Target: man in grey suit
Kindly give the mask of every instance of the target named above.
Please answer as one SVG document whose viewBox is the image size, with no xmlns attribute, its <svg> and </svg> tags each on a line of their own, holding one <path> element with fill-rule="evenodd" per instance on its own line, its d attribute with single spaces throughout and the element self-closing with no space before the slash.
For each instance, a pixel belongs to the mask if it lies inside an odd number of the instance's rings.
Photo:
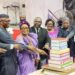
<svg viewBox="0 0 75 75">
<path fill-rule="evenodd" d="M 0 75 L 16 75 L 17 71 L 17 67 L 18 65 L 16 53 L 17 51 L 15 50 L 25 50 L 29 49 L 33 51 L 36 49 L 32 46 L 25 46 L 22 44 L 18 44 L 14 42 L 10 35 L 7 31 L 6 29 L 9 25 L 9 20 L 10 22 L 9 17 L 9 16 L 5 14 L 0 14 L 0 48 L 2 48 L 8 50 L 4 53 L 1 53 L 0 56 Z"/>
</svg>

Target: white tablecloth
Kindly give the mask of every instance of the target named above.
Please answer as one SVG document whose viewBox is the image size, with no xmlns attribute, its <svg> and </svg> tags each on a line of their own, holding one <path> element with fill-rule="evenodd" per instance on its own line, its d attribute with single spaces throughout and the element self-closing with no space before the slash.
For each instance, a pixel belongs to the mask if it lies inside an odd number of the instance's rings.
<svg viewBox="0 0 75 75">
<path fill-rule="evenodd" d="M 38 70 L 34 72 L 29 74 L 30 75 L 62 75 L 58 73 L 53 71 L 47 71 L 49 72 L 46 71 L 42 72 L 42 68 L 41 70 Z M 73 73 L 67 74 L 70 75 L 75 75 L 75 72 L 71 72 Z"/>
</svg>

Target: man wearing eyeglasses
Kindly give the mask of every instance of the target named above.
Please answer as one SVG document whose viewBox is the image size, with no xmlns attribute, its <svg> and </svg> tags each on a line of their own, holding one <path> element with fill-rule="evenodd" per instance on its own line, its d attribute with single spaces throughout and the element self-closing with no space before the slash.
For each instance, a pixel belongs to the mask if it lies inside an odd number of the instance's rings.
<svg viewBox="0 0 75 75">
<path fill-rule="evenodd" d="M 4 53 L 0 53 L 0 75 L 16 75 L 18 70 L 18 66 L 17 55 L 16 57 L 17 50 L 21 50 L 19 51 L 24 50 L 28 50 L 29 49 L 34 51 L 35 49 L 35 47 L 28 45 L 18 44 L 15 42 L 13 40 L 10 35 L 7 31 L 6 28 L 10 27 L 9 26 L 9 24 L 10 20 L 8 15 L 4 14 L 0 14 L 0 48 L 2 48 L 6 50 L 6 52 Z"/>
</svg>

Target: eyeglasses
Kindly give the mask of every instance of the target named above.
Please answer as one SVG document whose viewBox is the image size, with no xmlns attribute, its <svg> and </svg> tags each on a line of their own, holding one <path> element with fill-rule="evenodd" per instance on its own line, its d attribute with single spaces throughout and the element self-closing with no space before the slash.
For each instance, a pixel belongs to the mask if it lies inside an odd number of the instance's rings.
<svg viewBox="0 0 75 75">
<path fill-rule="evenodd" d="M 10 20 L 0 20 L 0 22 L 10 22 Z"/>
<path fill-rule="evenodd" d="M 28 30 L 30 28 L 27 27 L 23 28 L 25 27 L 20 28 L 23 30 Z"/>
<path fill-rule="evenodd" d="M 37 22 L 41 23 L 41 21 L 34 21 Z"/>
</svg>

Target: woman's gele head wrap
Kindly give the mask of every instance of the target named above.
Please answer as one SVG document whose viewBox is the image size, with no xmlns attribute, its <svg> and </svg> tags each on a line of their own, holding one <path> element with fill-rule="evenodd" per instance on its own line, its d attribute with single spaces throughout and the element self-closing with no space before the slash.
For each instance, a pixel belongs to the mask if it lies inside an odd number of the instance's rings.
<svg viewBox="0 0 75 75">
<path fill-rule="evenodd" d="M 24 18 L 24 20 L 20 21 L 19 25 L 21 29 L 21 27 L 24 23 L 25 24 L 30 28 L 30 24 L 28 22 L 28 20 L 27 22 Z"/>
</svg>

